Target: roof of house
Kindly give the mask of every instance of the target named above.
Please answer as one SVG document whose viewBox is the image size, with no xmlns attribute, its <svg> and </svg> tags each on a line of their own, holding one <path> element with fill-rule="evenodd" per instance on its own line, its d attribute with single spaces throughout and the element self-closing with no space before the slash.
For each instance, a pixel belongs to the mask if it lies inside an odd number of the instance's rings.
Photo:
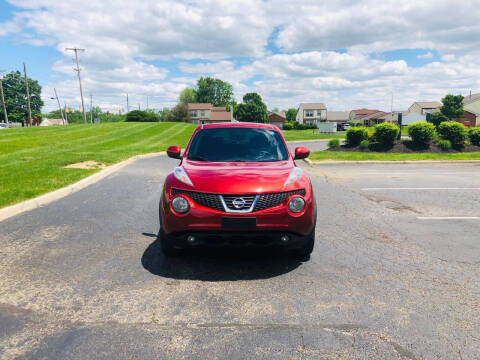
<svg viewBox="0 0 480 360">
<path fill-rule="evenodd" d="M 389 113 L 391 112 L 385 112 L 381 111 L 381 112 L 377 114 L 372 114 L 374 115 L 369 118 L 373 119 L 377 119 L 385 117 L 391 114 Z"/>
<path fill-rule="evenodd" d="M 305 110 L 318 110 L 318 109 L 322 110 L 326 110 L 326 107 L 324 103 L 301 103 L 300 106 L 301 107 Z"/>
<path fill-rule="evenodd" d="M 260 128 L 275 129 L 275 127 L 267 123 L 261 123 L 241 122 L 224 122 L 220 123 L 213 123 L 201 125 L 196 129 L 206 128 L 233 127 L 243 127 Z"/>
<path fill-rule="evenodd" d="M 226 111 L 226 107 L 212 107 L 211 110 L 214 111 Z"/>
<path fill-rule="evenodd" d="M 381 111 L 377 109 L 359 109 L 357 110 L 353 110 L 351 111 L 355 114 L 353 115 L 370 115 Z M 328 117 L 328 114 L 327 115 Z"/>
<path fill-rule="evenodd" d="M 189 103 L 187 104 L 188 110 L 208 110 L 212 109 L 212 104 L 208 103 Z"/>
<path fill-rule="evenodd" d="M 463 100 L 464 105 L 465 104 L 468 104 L 475 101 L 480 100 L 480 93 L 476 93 L 478 94 L 473 94 L 465 96 Z"/>
<path fill-rule="evenodd" d="M 418 104 L 420 107 L 424 109 L 437 108 L 443 105 L 441 103 L 437 101 L 417 101 L 419 102 L 414 102 L 414 104 Z"/>
<path fill-rule="evenodd" d="M 328 111 L 327 114 L 327 121 L 340 121 L 345 120 L 346 122 L 349 118 L 349 113 L 345 111 Z"/>
<path fill-rule="evenodd" d="M 286 118 L 286 116 L 285 112 L 281 111 L 283 112 L 271 111 L 273 112 L 268 112 L 268 116 L 275 114 L 283 118 Z"/>
</svg>

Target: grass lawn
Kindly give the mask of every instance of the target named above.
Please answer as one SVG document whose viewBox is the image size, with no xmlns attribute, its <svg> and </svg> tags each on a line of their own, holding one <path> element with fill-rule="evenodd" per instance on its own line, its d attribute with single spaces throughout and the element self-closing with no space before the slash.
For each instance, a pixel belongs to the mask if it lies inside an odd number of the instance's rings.
<svg viewBox="0 0 480 360">
<path fill-rule="evenodd" d="M 480 152 L 450 153 L 441 154 L 437 153 L 386 153 L 364 152 L 330 151 L 322 151 L 314 152 L 309 156 L 310 160 L 315 161 L 335 160 L 346 161 L 366 161 L 370 160 L 383 161 L 393 161 L 416 160 L 480 160 Z"/>
<path fill-rule="evenodd" d="M 318 133 L 318 129 L 314 132 L 311 128 L 307 130 L 289 130 L 283 131 L 283 134 L 287 142 L 288 141 L 309 140 L 313 140 L 317 139 L 318 140 L 325 139 L 338 138 L 343 139 L 346 132 L 338 132 L 335 134 L 326 134 L 322 133 L 322 134 Z"/>
<path fill-rule="evenodd" d="M 71 125 L 63 127 L 38 127 L 0 130 L 0 207 L 2 207 L 43 194 L 75 182 L 97 171 L 93 169 L 64 169 L 65 165 L 91 160 L 100 162 L 109 165 L 123 160 L 137 154 L 163 151 L 170 145 L 177 145 L 184 147 L 196 126 L 192 124 L 178 123 L 107 123 L 94 125 Z"/>
</svg>

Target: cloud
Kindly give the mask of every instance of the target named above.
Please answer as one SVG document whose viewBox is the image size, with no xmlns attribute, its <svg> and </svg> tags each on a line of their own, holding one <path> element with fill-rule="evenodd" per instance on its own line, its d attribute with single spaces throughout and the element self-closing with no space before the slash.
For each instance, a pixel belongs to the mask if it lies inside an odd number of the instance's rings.
<svg viewBox="0 0 480 360">
<path fill-rule="evenodd" d="M 64 49 L 75 46 L 87 49 L 80 56 L 85 93 L 91 92 L 102 106 L 125 106 L 128 91 L 131 104 L 145 106 L 147 94 L 151 106 L 173 105 L 183 87 L 192 85 L 199 76 L 215 76 L 232 83 L 238 102 L 245 92 L 258 91 L 271 107 L 292 107 L 303 101 L 323 101 L 332 111 L 360 107 L 389 108 L 392 92 L 396 107 L 406 107 L 415 100 L 424 99 L 438 100 L 447 92 L 465 92 L 480 88 L 480 51 L 477 38 L 479 32 L 477 4 L 473 1 L 457 2 L 452 0 L 426 1 L 367 0 L 360 2 L 352 0 L 321 2 L 314 0 L 289 1 L 285 0 L 234 0 L 146 1 L 108 0 L 95 2 L 74 0 L 10 0 L 19 10 L 8 20 L 0 25 L 0 39 L 11 39 L 33 45 L 46 45 L 55 47 L 61 59 L 52 62 L 56 78 L 44 86 L 47 111 L 51 107 L 49 98 L 55 86 L 66 103 L 79 104 L 78 85 L 73 71 L 72 54 Z M 437 52 L 440 60 L 418 67 L 412 67 L 404 60 L 387 61 L 373 58 L 370 54 L 399 49 L 424 49 L 419 59 L 434 59 Z"/>
</svg>

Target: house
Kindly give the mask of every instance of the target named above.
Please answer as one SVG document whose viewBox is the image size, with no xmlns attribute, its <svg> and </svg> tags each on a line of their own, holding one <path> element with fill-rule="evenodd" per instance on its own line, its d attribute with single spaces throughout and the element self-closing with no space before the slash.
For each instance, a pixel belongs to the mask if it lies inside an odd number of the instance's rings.
<svg viewBox="0 0 480 360">
<path fill-rule="evenodd" d="M 456 120 L 468 125 L 468 121 L 470 126 L 480 126 L 480 93 L 475 94 L 471 94 L 463 98 L 463 104 L 465 112 L 460 118 Z"/>
<path fill-rule="evenodd" d="M 301 103 L 298 108 L 296 117 L 296 121 L 302 124 L 316 124 L 319 122 L 325 122 L 327 118 L 327 109 L 324 103 Z"/>
<path fill-rule="evenodd" d="M 381 112 L 377 109 L 357 109 L 359 110 L 354 110 L 350 111 L 349 118 L 350 121 L 357 122 L 364 122 L 360 119 L 368 115 L 370 115 Z"/>
<path fill-rule="evenodd" d="M 283 126 L 286 121 L 286 116 L 284 112 L 278 112 L 272 111 L 274 112 L 268 112 L 268 115 L 267 122 L 272 125 L 276 126 L 281 129 L 283 129 Z"/>
<path fill-rule="evenodd" d="M 40 124 L 40 126 L 49 126 L 60 125 L 64 125 L 67 123 L 62 119 L 55 119 L 43 118 Z"/>
<path fill-rule="evenodd" d="M 228 122 L 233 120 L 232 111 L 227 111 L 225 107 L 215 107 L 208 103 L 190 103 L 187 105 L 188 109 L 188 122 L 198 124 L 205 123 Z"/>
<path fill-rule="evenodd" d="M 349 112 L 347 111 L 330 111 L 328 112 L 327 113 L 327 122 L 333 122 L 341 124 L 346 123 L 349 121 Z"/>
<path fill-rule="evenodd" d="M 436 101 L 422 101 L 418 102 L 414 102 L 409 108 L 408 111 L 411 112 L 420 113 L 418 114 L 424 115 L 427 113 L 432 113 L 438 111 L 442 105 L 440 102 Z"/>
</svg>

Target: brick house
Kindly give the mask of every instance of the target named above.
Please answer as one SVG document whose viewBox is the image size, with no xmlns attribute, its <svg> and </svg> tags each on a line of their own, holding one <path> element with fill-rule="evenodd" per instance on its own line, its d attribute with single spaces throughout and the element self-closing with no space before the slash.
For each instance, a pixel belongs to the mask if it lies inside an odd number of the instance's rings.
<svg viewBox="0 0 480 360">
<path fill-rule="evenodd" d="M 227 111 L 225 107 L 215 107 L 208 103 L 190 103 L 187 105 L 188 109 L 188 122 L 197 124 L 206 123 L 231 122 L 233 118 L 232 111 Z"/>
<path fill-rule="evenodd" d="M 279 127 L 277 128 L 283 129 L 283 127 L 286 121 L 286 116 L 284 112 L 268 112 L 268 115 L 267 122 L 272 125 Z"/>
</svg>

